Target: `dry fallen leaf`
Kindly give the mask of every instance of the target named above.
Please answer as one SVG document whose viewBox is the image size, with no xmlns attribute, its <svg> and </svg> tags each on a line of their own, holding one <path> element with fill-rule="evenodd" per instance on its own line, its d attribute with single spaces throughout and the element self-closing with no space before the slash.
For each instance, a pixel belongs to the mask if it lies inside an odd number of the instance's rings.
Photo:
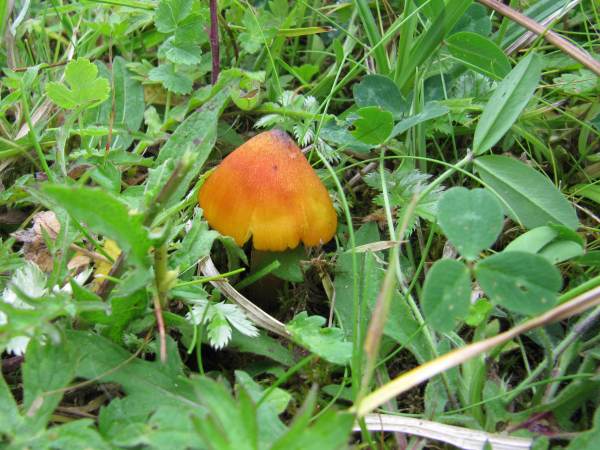
<svg viewBox="0 0 600 450">
<path fill-rule="evenodd" d="M 12 234 L 16 240 L 23 243 L 24 258 L 35 263 L 45 272 L 51 271 L 53 267 L 53 259 L 46 244 L 45 236 L 54 240 L 60 231 L 60 224 L 57 219 L 55 213 L 51 211 L 44 211 L 34 215 L 32 227 L 26 230 L 18 231 Z"/>
</svg>

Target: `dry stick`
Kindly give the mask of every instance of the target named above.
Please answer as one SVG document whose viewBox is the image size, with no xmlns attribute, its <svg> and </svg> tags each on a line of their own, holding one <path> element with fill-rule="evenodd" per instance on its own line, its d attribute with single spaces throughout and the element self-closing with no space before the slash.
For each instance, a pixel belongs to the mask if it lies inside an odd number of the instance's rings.
<svg viewBox="0 0 600 450">
<path fill-rule="evenodd" d="M 362 417 L 374 410 L 387 401 L 443 372 L 459 365 L 472 358 L 490 350 L 498 345 L 503 344 L 526 332 L 538 327 L 570 317 L 600 304 L 600 285 L 558 306 L 535 318 L 531 319 L 496 336 L 459 348 L 415 368 L 401 375 L 362 399 L 360 403 L 351 409 L 358 417 Z"/>
<path fill-rule="evenodd" d="M 215 279 L 210 283 L 233 302 L 239 306 L 244 310 L 251 321 L 262 328 L 272 332 L 283 337 L 289 338 L 290 334 L 285 325 L 265 312 L 241 294 L 225 279 Z M 214 264 L 210 257 L 205 257 L 199 261 L 199 267 L 203 274 L 208 277 L 216 277 L 220 274 Z"/>
<path fill-rule="evenodd" d="M 210 0 L 210 42 L 212 61 L 211 84 L 215 84 L 218 78 L 220 69 L 219 40 L 218 25 L 218 13 L 217 0 Z"/>
<path fill-rule="evenodd" d="M 477 0 L 482 4 L 492 9 L 502 15 L 508 18 L 534 33 L 544 38 L 550 43 L 564 52 L 600 76 L 600 62 L 595 60 L 590 54 L 563 38 L 559 35 L 551 30 L 545 28 L 537 22 L 532 19 L 508 6 L 503 4 L 497 0 Z"/>
<path fill-rule="evenodd" d="M 399 432 L 414 435 L 447 443 L 462 449 L 477 450 L 484 448 L 485 444 L 489 443 L 494 450 L 521 450 L 530 449 L 532 444 L 532 438 L 515 437 L 489 433 L 482 431 L 444 424 L 421 419 L 384 414 L 370 414 L 365 417 L 365 422 L 368 430 L 378 432 Z M 359 427 L 355 426 L 353 430 L 358 431 Z"/>
<path fill-rule="evenodd" d="M 546 29 L 550 24 L 559 20 L 563 17 L 568 13 L 582 1 L 580 0 L 572 0 L 569 4 L 564 6 L 539 23 Z M 525 33 L 508 47 L 505 50 L 509 55 L 518 50 L 522 47 L 530 44 L 535 40 L 536 34 L 531 32 Z"/>
</svg>

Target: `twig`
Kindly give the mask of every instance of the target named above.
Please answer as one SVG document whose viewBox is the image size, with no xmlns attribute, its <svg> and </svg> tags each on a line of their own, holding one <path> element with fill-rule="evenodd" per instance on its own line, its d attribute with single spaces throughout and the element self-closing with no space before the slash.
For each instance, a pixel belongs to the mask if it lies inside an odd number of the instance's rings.
<svg viewBox="0 0 600 450">
<path fill-rule="evenodd" d="M 212 63 L 211 84 L 215 84 L 218 78 L 220 69 L 219 40 L 218 25 L 218 11 L 217 0 L 210 0 L 210 43 L 212 59 Z"/>
<path fill-rule="evenodd" d="M 595 60 L 590 54 L 565 39 L 553 31 L 547 29 L 537 22 L 532 19 L 497 0 L 477 0 L 482 4 L 488 7 L 542 37 L 550 43 L 600 76 L 600 62 Z"/>
<path fill-rule="evenodd" d="M 249 319 L 257 325 L 280 336 L 289 338 L 290 334 L 286 329 L 285 325 L 262 310 L 241 294 L 226 280 L 219 279 L 211 281 L 211 284 L 221 292 L 228 298 L 242 308 L 247 314 Z M 213 277 L 220 274 L 214 264 L 210 257 L 206 257 L 199 262 L 199 267 L 203 274 L 208 277 Z"/>
<path fill-rule="evenodd" d="M 486 443 L 495 450 L 519 450 L 530 449 L 533 442 L 531 438 L 526 438 L 506 436 L 455 426 L 443 424 L 431 421 L 408 417 L 383 414 L 369 414 L 364 418 L 368 431 L 393 432 L 400 432 L 440 441 L 450 444 L 462 449 L 473 450 L 480 450 L 485 447 Z M 359 431 L 359 427 L 355 425 L 354 430 Z"/>
<path fill-rule="evenodd" d="M 547 18 L 540 22 L 540 26 L 541 25 L 546 28 L 552 23 L 558 21 L 579 4 L 581 0 L 572 0 L 570 4 L 564 6 L 547 17 Z M 526 32 L 516 40 L 508 47 L 506 49 L 506 53 L 510 55 L 522 47 L 531 43 L 535 38 L 537 34 L 530 32 Z"/>
</svg>

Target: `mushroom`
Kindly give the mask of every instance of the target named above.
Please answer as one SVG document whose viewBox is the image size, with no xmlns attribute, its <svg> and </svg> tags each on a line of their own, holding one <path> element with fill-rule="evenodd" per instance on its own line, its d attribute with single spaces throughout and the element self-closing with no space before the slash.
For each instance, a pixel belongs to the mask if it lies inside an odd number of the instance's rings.
<svg viewBox="0 0 600 450">
<path fill-rule="evenodd" d="M 255 249 L 262 251 L 282 251 L 295 248 L 302 242 L 309 247 L 324 244 L 334 236 L 337 225 L 337 217 L 327 190 L 294 141 L 284 131 L 272 130 L 255 136 L 228 155 L 208 178 L 199 192 L 199 203 L 210 226 L 222 234 L 230 236 L 241 246 L 251 238 Z"/>
</svg>

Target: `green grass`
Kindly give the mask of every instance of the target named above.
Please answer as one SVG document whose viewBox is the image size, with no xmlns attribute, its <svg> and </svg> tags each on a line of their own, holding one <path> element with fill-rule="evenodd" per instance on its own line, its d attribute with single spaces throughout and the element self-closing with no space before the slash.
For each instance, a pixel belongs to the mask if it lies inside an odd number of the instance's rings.
<svg viewBox="0 0 600 450">
<path fill-rule="evenodd" d="M 592 449 L 600 436 L 598 364 L 600 304 L 600 107 L 598 5 L 593 1 L 511 1 L 510 6 L 554 31 L 584 52 L 572 60 L 569 43 L 537 37 L 508 52 L 526 30 L 480 1 L 325 2 L 321 1 L 218 2 L 219 79 L 213 84 L 209 3 L 196 0 L 53 2 L 0 3 L 0 253 L 0 448 L 164 448 L 225 449 L 452 448 L 459 430 L 481 446 L 501 433 L 515 449 L 527 442 L 538 448 Z M 339 220 L 334 239 L 318 247 L 262 254 L 210 228 L 198 206 L 198 191 L 224 157 L 257 133 L 277 127 L 293 137 L 329 192 Z M 406 429 L 416 418 L 429 430 L 428 438 Z M 565 7 L 561 20 L 551 15 Z"/>
</svg>

